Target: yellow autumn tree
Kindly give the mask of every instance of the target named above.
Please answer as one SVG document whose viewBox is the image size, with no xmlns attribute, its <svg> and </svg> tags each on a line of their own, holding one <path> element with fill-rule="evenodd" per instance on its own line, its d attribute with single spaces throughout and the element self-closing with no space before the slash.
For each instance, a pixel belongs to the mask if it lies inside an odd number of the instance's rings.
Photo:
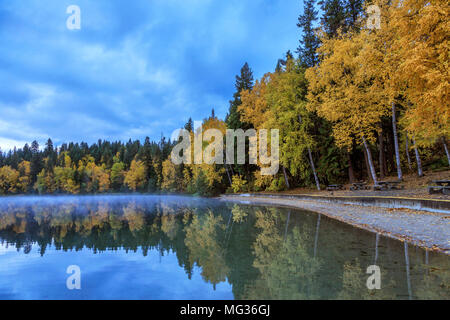
<svg viewBox="0 0 450 320">
<path fill-rule="evenodd" d="M 78 194 L 80 190 L 80 186 L 76 183 L 75 178 L 76 170 L 76 166 L 73 164 L 68 152 L 63 152 L 60 156 L 62 159 L 64 164 L 63 168 L 58 166 L 54 168 L 54 179 L 55 189 L 61 192 L 65 192 L 73 194 Z"/>
<path fill-rule="evenodd" d="M 162 190 L 171 192 L 175 192 L 176 191 L 179 184 L 178 183 L 176 173 L 176 169 L 175 164 L 170 160 L 172 159 L 168 159 L 164 161 L 162 165 L 162 169 L 163 181 L 161 186 Z"/>
<path fill-rule="evenodd" d="M 97 166 L 93 157 L 91 156 L 86 156 L 81 160 L 79 161 L 78 172 L 82 179 L 83 186 L 85 191 L 90 193 L 95 192 L 104 192 L 109 190 L 110 184 L 110 177 L 109 173 L 104 164 L 100 166 Z"/>
<path fill-rule="evenodd" d="M 321 60 L 320 64 L 306 71 L 306 77 L 309 82 L 309 90 L 307 96 L 309 109 L 317 111 L 318 115 L 333 123 L 333 134 L 338 146 L 350 148 L 354 139 L 363 145 L 368 155 L 369 168 L 374 182 L 377 183 L 376 175 L 372 160 L 369 143 L 375 141 L 375 132 L 382 117 L 390 113 L 389 101 L 386 92 L 381 85 L 383 81 L 383 73 L 379 72 L 383 65 L 383 57 L 373 49 L 372 38 L 372 30 L 363 30 L 359 32 L 349 32 L 345 34 L 340 33 L 337 38 L 329 38 L 321 36 L 322 46 L 318 49 Z"/>
<path fill-rule="evenodd" d="M 131 190 L 135 191 L 144 187 L 146 182 L 146 169 L 144 163 L 141 161 L 132 160 L 131 164 L 130 169 L 126 172 L 124 182 Z"/>
<path fill-rule="evenodd" d="M 19 172 L 11 167 L 12 166 L 4 166 L 0 168 L 0 194 L 3 194 L 14 193 L 18 192 L 20 184 L 19 183 Z"/>
<path fill-rule="evenodd" d="M 417 143 L 425 146 L 435 142 L 439 138 L 450 136 L 449 79 L 449 43 L 448 36 L 450 28 L 450 22 L 448 18 L 450 14 L 450 6 L 448 1 L 442 0 L 428 1 L 424 0 L 397 0 L 392 3 L 390 14 L 390 24 L 392 32 L 396 34 L 392 49 L 393 58 L 398 62 L 398 68 L 394 78 L 396 84 L 402 88 L 408 101 L 407 108 L 402 121 L 409 132 L 417 137 Z"/>
<path fill-rule="evenodd" d="M 191 164 L 186 165 L 187 170 L 183 170 L 183 175 L 191 181 L 187 188 L 189 192 L 204 195 L 212 194 L 216 186 L 221 183 L 226 170 L 224 165 L 214 163 L 217 156 L 221 155 L 216 152 L 223 152 L 223 138 L 226 133 L 226 123 L 213 115 L 204 120 L 201 127 L 201 132 L 198 127 L 196 132 L 191 132 L 192 151 L 191 154 Z M 196 149 L 195 144 L 202 144 Z M 202 163 L 194 163 L 200 159 Z M 225 161 L 223 153 L 222 156 L 223 161 Z"/>
<path fill-rule="evenodd" d="M 260 80 L 256 80 L 255 84 L 252 90 L 245 90 L 241 92 L 241 98 L 242 104 L 237 108 L 241 116 L 241 120 L 251 124 L 256 130 L 267 129 L 267 121 L 274 116 L 267 101 L 267 88 L 275 76 L 273 73 L 266 73 Z M 274 179 L 274 175 L 262 175 L 261 170 L 257 170 L 254 174 L 255 178 L 255 186 L 257 190 L 264 190 L 269 187 Z M 258 157 L 258 167 L 264 166 L 260 162 Z M 237 188 L 233 187 L 231 188 L 234 190 Z M 233 180 L 236 178 L 233 175 Z M 257 137 L 258 141 L 259 137 Z"/>
<path fill-rule="evenodd" d="M 27 192 L 29 187 L 31 183 L 31 175 L 30 177 L 31 169 L 31 165 L 29 161 L 25 161 L 20 162 L 18 166 L 18 170 L 20 175 L 18 185 L 19 190 L 22 192 Z"/>
<path fill-rule="evenodd" d="M 266 96 L 267 88 L 268 84 L 273 80 L 274 74 L 270 73 L 266 73 L 260 80 L 256 80 L 255 84 L 252 90 L 245 90 L 241 92 L 241 98 L 242 104 L 237 108 L 241 115 L 241 121 L 253 124 L 254 128 L 260 129 L 265 127 L 266 122 L 270 119 L 272 114 L 268 104 Z"/>
</svg>

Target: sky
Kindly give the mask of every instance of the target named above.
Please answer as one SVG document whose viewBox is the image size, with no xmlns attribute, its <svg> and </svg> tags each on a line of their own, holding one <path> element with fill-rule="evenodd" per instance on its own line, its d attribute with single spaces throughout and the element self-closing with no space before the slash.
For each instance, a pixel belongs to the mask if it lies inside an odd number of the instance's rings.
<svg viewBox="0 0 450 320">
<path fill-rule="evenodd" d="M 12 1 L 0 0 L 0 148 L 4 151 L 16 146 L 20 147 L 35 140 L 42 144 L 50 137 L 56 146 L 69 141 L 94 143 L 99 139 L 111 140 L 143 139 L 147 136 L 158 141 L 163 133 L 168 138 L 175 129 L 182 127 L 190 117 L 199 121 L 210 115 L 212 107 L 220 118 L 225 118 L 234 91 L 235 76 L 246 61 L 250 64 L 256 80 L 266 73 L 274 70 L 277 61 L 287 50 L 296 51 L 301 32 L 296 25 L 298 16 L 303 10 L 302 0 L 94 0 L 48 0 L 44 2 L 38 0 Z M 69 30 L 65 24 L 70 15 L 66 11 L 70 5 L 77 5 L 81 11 L 81 30 Z"/>
</svg>

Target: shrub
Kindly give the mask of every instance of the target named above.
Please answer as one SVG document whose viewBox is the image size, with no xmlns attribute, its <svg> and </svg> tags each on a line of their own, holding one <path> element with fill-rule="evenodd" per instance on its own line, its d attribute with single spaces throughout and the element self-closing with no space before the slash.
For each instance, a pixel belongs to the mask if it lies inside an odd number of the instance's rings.
<svg viewBox="0 0 450 320">
<path fill-rule="evenodd" d="M 247 181 L 241 178 L 240 176 L 236 175 L 232 177 L 232 186 L 231 186 L 234 193 L 236 193 L 243 192 L 246 187 Z"/>
</svg>

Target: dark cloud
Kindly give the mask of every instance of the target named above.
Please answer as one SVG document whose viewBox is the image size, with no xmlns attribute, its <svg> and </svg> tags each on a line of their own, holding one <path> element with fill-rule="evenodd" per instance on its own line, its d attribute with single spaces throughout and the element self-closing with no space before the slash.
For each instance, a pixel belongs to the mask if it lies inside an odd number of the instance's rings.
<svg viewBox="0 0 450 320">
<path fill-rule="evenodd" d="M 3 149 L 35 139 L 42 142 L 51 136 L 55 141 L 82 141 L 93 142 L 100 138 L 116 140 L 141 139 L 147 135 L 155 139 L 159 138 L 162 132 L 167 135 L 182 125 L 190 116 L 199 120 L 207 116 L 213 106 L 218 115 L 224 117 L 234 90 L 235 75 L 246 60 L 253 69 L 256 77 L 261 77 L 265 72 L 273 70 L 277 60 L 288 49 L 295 50 L 299 33 L 296 27 L 296 19 L 302 4 L 296 0 L 231 0 L 227 1 L 205 0 L 176 1 L 148 0 L 119 1 L 101 0 L 45 1 L 30 0 L 2 2 L 0 8 L 0 145 Z M 72 4 L 80 5 L 82 18 L 81 30 L 69 31 L 66 27 L 66 8 Z"/>
</svg>

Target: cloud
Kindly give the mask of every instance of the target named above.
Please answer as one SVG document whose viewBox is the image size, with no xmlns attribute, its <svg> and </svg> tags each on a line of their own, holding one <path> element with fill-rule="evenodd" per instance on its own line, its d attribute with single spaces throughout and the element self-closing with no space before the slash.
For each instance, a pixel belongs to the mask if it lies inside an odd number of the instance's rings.
<svg viewBox="0 0 450 320">
<path fill-rule="evenodd" d="M 189 117 L 198 120 L 205 118 L 214 106 L 217 115 L 224 117 L 234 90 L 235 76 L 245 61 L 249 62 L 257 78 L 274 68 L 276 62 L 288 49 L 294 50 L 297 45 L 299 33 L 295 23 L 302 6 L 297 0 L 256 0 L 236 1 L 195 0 L 185 1 L 178 0 L 92 1 L 82 0 L 72 1 L 50 0 L 44 6 L 40 0 L 4 2 L 0 4 L 0 129 L 0 146 L 3 150 L 35 139 L 42 143 L 50 136 L 55 142 L 78 141 L 94 142 L 100 139 L 120 140 L 143 139 L 146 135 L 158 140 L 162 132 L 168 137 L 173 130 L 182 126 Z M 81 7 L 81 30 L 70 31 L 66 27 L 66 7 L 75 3 Z"/>
</svg>

